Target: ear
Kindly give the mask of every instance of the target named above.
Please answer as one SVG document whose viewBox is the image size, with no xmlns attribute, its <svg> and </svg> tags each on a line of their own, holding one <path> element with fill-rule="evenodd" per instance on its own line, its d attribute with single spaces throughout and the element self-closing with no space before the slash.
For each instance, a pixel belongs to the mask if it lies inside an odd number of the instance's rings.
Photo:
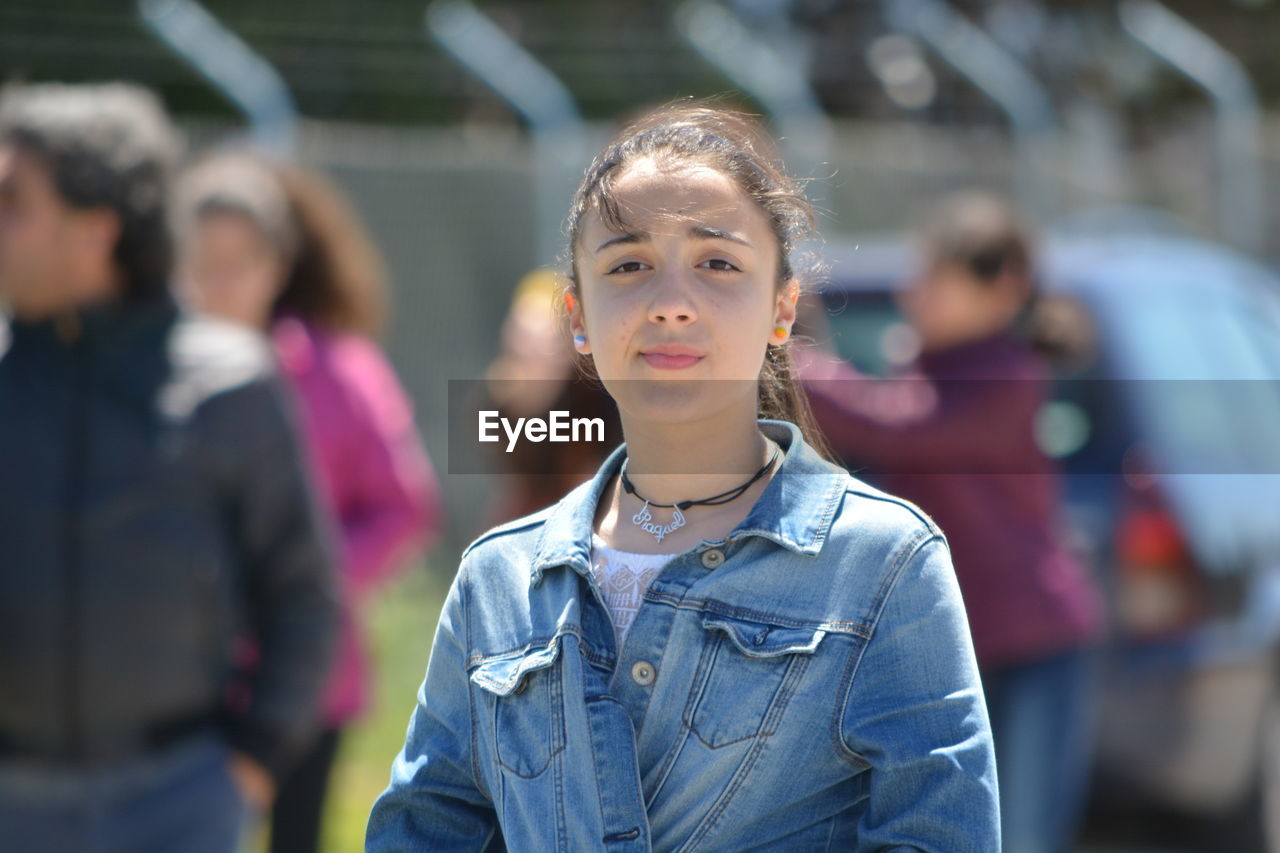
<svg viewBox="0 0 1280 853">
<path fill-rule="evenodd" d="M 789 331 L 795 322 L 797 314 L 797 304 L 799 297 L 799 283 L 794 277 L 790 277 L 779 287 L 775 308 L 775 325 L 786 327 Z"/>
<path fill-rule="evenodd" d="M 580 335 L 586 337 L 586 333 L 581 303 L 574 285 L 570 285 L 563 291 L 564 304 L 568 314 L 570 334 L 575 337 Z M 582 354 L 588 354 L 592 351 L 589 341 L 580 347 L 575 346 L 575 350 Z"/>
</svg>

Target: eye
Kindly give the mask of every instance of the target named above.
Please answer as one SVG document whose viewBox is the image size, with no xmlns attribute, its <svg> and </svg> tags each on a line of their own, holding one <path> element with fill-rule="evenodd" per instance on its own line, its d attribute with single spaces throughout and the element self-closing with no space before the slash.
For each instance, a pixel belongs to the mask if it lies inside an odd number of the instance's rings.
<svg viewBox="0 0 1280 853">
<path fill-rule="evenodd" d="M 619 273 L 624 274 L 639 271 L 639 268 L 644 266 L 643 262 L 635 261 L 625 261 L 608 271 L 610 275 Z"/>
<path fill-rule="evenodd" d="M 718 272 L 742 271 L 732 263 L 722 258 L 713 258 L 703 263 L 706 264 L 716 265 L 718 264 L 723 266 L 712 266 L 711 269 Z"/>
</svg>

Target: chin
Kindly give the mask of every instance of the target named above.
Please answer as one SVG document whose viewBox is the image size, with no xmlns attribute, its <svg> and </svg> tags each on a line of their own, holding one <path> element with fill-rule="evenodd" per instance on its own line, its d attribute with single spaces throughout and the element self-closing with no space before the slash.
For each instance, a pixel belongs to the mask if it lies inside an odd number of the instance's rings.
<svg viewBox="0 0 1280 853">
<path fill-rule="evenodd" d="M 701 421 L 742 405 L 753 410 L 758 392 L 756 379 L 663 379 L 613 380 L 605 383 L 619 410 L 630 418 L 669 425 Z"/>
</svg>

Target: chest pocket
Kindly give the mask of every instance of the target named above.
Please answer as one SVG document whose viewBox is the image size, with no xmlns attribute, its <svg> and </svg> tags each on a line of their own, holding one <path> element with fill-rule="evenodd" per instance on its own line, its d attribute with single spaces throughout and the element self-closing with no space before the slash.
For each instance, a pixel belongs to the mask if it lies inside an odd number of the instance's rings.
<svg viewBox="0 0 1280 853">
<path fill-rule="evenodd" d="M 542 774 L 565 745 L 562 665 L 558 663 L 562 636 L 557 636 L 545 645 L 483 660 L 471 670 L 471 681 L 482 688 L 488 698 L 497 762 L 507 771 L 524 778 L 533 778 Z"/>
<path fill-rule="evenodd" d="M 802 628 L 752 621 L 705 612 L 702 617 L 706 639 L 683 721 L 705 745 L 713 749 L 774 733 L 788 702 L 826 632 L 818 628 Z"/>
</svg>

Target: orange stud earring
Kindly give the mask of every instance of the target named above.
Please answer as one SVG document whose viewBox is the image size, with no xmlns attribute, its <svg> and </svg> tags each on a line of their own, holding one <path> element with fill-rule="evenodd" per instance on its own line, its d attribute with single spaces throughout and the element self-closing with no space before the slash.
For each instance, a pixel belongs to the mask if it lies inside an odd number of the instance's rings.
<svg viewBox="0 0 1280 853">
<path fill-rule="evenodd" d="M 774 330 L 774 335 L 780 339 L 784 339 L 788 336 L 788 331 L 785 327 L 777 326 Z"/>
</svg>

